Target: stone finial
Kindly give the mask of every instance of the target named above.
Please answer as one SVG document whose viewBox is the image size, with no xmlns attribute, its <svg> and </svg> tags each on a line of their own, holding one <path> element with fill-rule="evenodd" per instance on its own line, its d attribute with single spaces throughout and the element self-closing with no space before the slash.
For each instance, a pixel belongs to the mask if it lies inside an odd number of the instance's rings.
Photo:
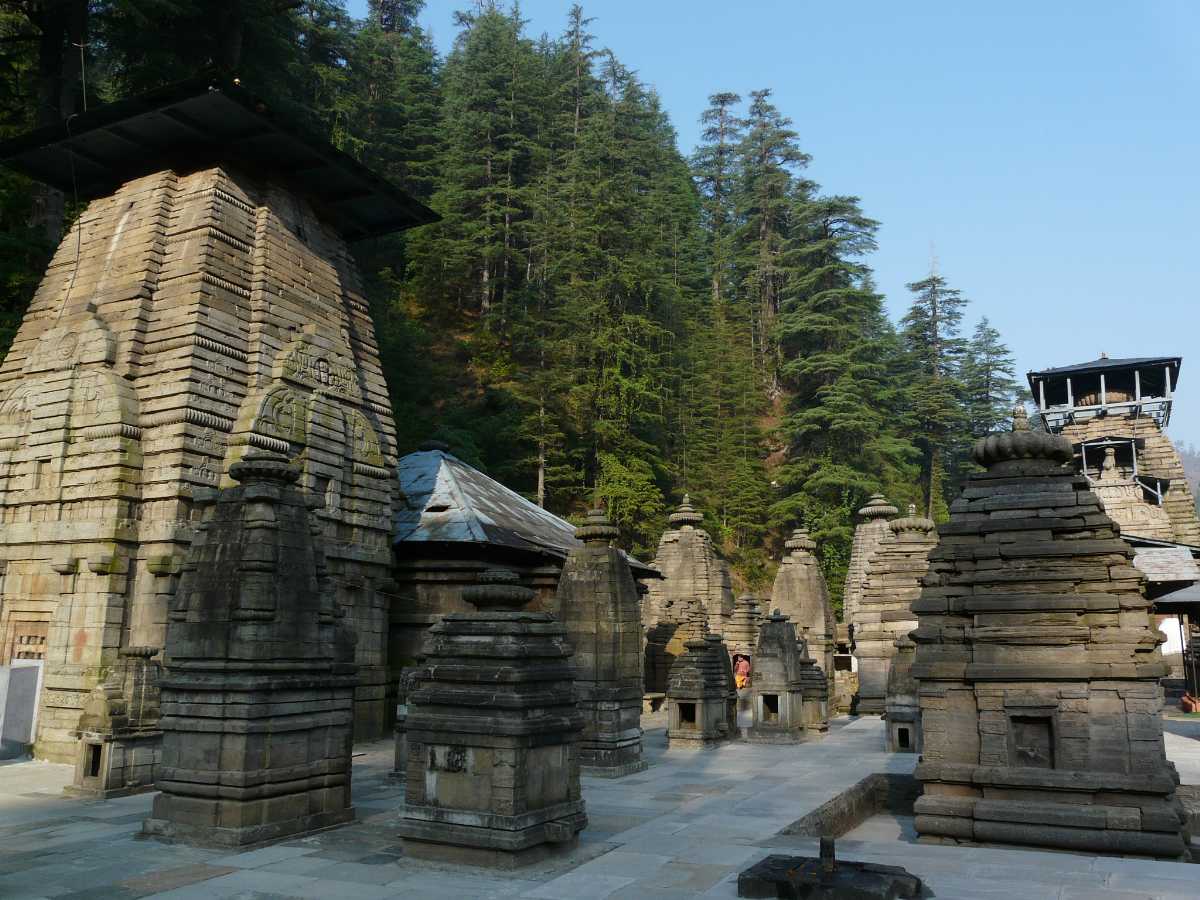
<svg viewBox="0 0 1200 900">
<path fill-rule="evenodd" d="M 868 500 L 867 504 L 858 511 L 858 515 L 865 519 L 874 519 L 894 516 L 898 514 L 898 509 L 889 503 L 881 493 L 874 493 Z"/>
<path fill-rule="evenodd" d="M 1030 430 L 1027 415 L 1022 405 L 1014 409 L 1013 431 L 993 433 L 976 441 L 972 450 L 972 460 L 989 470 L 997 466 L 1008 468 L 1017 463 L 1039 463 L 1041 468 L 1054 468 L 1072 461 L 1074 453 L 1070 442 L 1065 436 Z"/>
<path fill-rule="evenodd" d="M 916 516 L 916 505 L 913 503 L 909 503 L 907 507 L 907 516 L 911 518 Z"/>
<path fill-rule="evenodd" d="M 915 505 L 909 504 L 909 514 L 905 517 L 893 520 L 888 523 L 892 532 L 898 535 L 905 533 L 927 533 L 936 530 L 936 524 L 930 519 L 916 515 Z"/>
<path fill-rule="evenodd" d="M 230 466 L 229 473 L 234 480 L 246 485 L 265 482 L 269 483 L 290 484 L 297 482 L 300 476 L 299 470 L 290 464 L 287 458 L 279 454 L 256 452 L 247 455 Z"/>
<path fill-rule="evenodd" d="M 668 521 L 671 526 L 699 525 L 703 520 L 703 515 L 692 505 L 689 494 L 685 493 L 684 497 L 682 502 L 675 512 L 670 515 Z"/>
<path fill-rule="evenodd" d="M 511 570 L 500 568 L 487 569 L 479 575 L 478 584 L 464 588 L 462 595 L 465 601 L 482 611 L 519 611 L 535 598 L 535 591 L 520 584 L 518 575 Z"/>
<path fill-rule="evenodd" d="M 613 526 L 602 506 L 598 506 L 588 511 L 586 520 L 584 524 L 576 528 L 575 536 L 589 546 L 608 546 L 610 542 L 619 536 L 619 529 Z"/>
<path fill-rule="evenodd" d="M 1024 431 L 1030 431 L 1030 428 L 1027 411 L 1024 404 L 1019 404 L 1014 406 L 1012 432 Z"/>
<path fill-rule="evenodd" d="M 816 549 L 816 545 L 805 528 L 800 527 L 793 530 L 791 536 L 785 543 L 785 548 L 790 552 L 794 554 L 798 554 L 804 551 L 811 553 Z"/>
</svg>

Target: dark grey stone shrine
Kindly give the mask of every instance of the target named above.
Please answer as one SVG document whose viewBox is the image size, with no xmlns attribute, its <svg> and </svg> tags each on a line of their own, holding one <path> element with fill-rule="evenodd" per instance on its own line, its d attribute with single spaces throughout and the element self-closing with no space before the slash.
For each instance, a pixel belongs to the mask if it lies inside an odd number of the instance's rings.
<svg viewBox="0 0 1200 900">
<path fill-rule="evenodd" d="M 672 747 L 710 748 L 735 736 L 737 696 L 734 686 L 730 657 L 721 636 L 708 634 L 702 607 L 697 602 L 689 612 L 689 637 L 684 643 L 684 652 L 675 659 L 669 672 L 667 686 L 668 728 L 668 744 Z"/>
<path fill-rule="evenodd" d="M 754 668 L 751 681 L 753 722 L 745 732 L 747 740 L 780 743 L 801 742 L 821 735 L 828 730 L 827 702 L 828 688 L 826 679 L 814 660 L 807 655 L 805 643 L 797 640 L 795 627 L 788 618 L 776 610 L 761 624 L 754 654 Z"/>
<path fill-rule="evenodd" d="M 895 642 L 896 653 L 888 674 L 885 717 L 886 723 L 886 747 L 889 752 L 921 753 L 921 717 L 918 696 L 918 683 L 912 675 L 912 666 L 917 645 L 906 635 Z"/>
<path fill-rule="evenodd" d="M 205 511 L 169 614 L 161 698 L 162 759 L 157 774 L 158 795 L 142 832 L 150 836 L 216 846 L 243 846 L 338 825 L 351 820 L 351 736 L 355 682 L 354 637 L 330 588 L 316 521 L 310 518 L 310 500 L 295 486 L 299 472 L 280 456 L 253 453 L 231 466 L 230 474 L 239 484 L 203 498 Z"/>
<path fill-rule="evenodd" d="M 488 570 L 462 596 L 476 611 L 450 613 L 426 634 L 422 677 L 408 699 L 406 804 L 399 828 L 407 855 L 508 868 L 535 862 L 552 852 L 573 848 L 587 821 L 580 789 L 579 748 L 584 723 L 574 697 L 575 671 L 565 629 L 547 613 L 524 609 L 534 598 L 534 591 L 519 584 L 517 574 L 507 570 Z"/>
<path fill-rule="evenodd" d="M 580 760 L 582 774 L 617 777 L 644 770 L 648 765 L 642 757 L 642 732 L 640 721 L 643 700 L 642 661 L 642 631 L 639 593 L 625 557 L 609 543 L 620 534 L 601 509 L 593 509 L 575 535 L 585 543 L 569 553 L 560 576 L 557 597 L 561 618 L 574 652 L 577 677 L 575 688 L 584 723 Z"/>
</svg>

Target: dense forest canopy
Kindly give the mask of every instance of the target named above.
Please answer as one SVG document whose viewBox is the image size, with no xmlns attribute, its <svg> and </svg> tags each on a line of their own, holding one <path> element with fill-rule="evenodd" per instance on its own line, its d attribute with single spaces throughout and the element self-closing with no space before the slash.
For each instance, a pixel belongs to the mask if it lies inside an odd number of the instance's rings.
<svg viewBox="0 0 1200 900">
<path fill-rule="evenodd" d="M 572 7 L 557 35 L 530 35 L 518 10 L 483 0 L 460 14 L 453 48 L 441 59 L 418 22 L 423 0 L 372 0 L 365 20 L 354 20 L 340 0 L 25 0 L 0 6 L 0 129 L 4 137 L 215 67 L 225 71 L 438 210 L 440 223 L 355 247 L 369 285 L 403 454 L 431 436 L 447 441 L 458 455 L 561 515 L 575 515 L 599 495 L 635 553 L 651 555 L 670 508 L 687 489 L 743 581 L 756 590 L 768 585 L 784 534 L 802 523 L 813 533 L 834 597 L 840 597 L 857 507 L 875 490 L 941 518 L 966 469 L 969 440 L 1000 425 L 1016 396 L 1012 356 L 986 318 L 964 333 L 967 297 L 921 260 L 913 260 L 910 309 L 898 324 L 889 321 L 868 265 L 878 226 L 854 196 L 828 195 L 809 177 L 800 126 L 773 102 L 770 88 L 751 85 L 712 93 L 699 146 L 684 154 L 660 98 L 596 37 L 603 24 Z M 75 204 L 10 172 L 0 172 L 0 275 L 5 283 L 0 338 L 7 345 Z"/>
</svg>

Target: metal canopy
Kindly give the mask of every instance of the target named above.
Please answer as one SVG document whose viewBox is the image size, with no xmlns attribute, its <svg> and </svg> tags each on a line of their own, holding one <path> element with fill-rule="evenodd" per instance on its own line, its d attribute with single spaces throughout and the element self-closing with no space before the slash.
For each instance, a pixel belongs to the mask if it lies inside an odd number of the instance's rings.
<svg viewBox="0 0 1200 900">
<path fill-rule="evenodd" d="M 581 546 L 573 525 L 535 504 L 447 452 L 438 449 L 413 452 L 398 460 L 397 471 L 403 496 L 394 514 L 393 545 L 397 553 L 429 552 L 416 549 L 466 544 L 501 546 L 561 559 L 573 548 Z M 625 554 L 633 575 L 638 578 L 662 577 L 657 570 Z"/>
<path fill-rule="evenodd" d="M 371 237 L 436 221 L 438 216 L 425 205 L 320 138 L 304 134 L 234 80 L 212 77 L 189 81 L 98 108 L 0 144 L 0 157 L 8 167 L 84 200 L 109 194 L 127 180 L 167 168 L 186 168 L 228 163 L 282 181 L 312 202 L 319 214 L 349 240 Z"/>
<path fill-rule="evenodd" d="M 1144 358 L 1123 358 L 1119 359 L 1101 358 L 1087 362 L 1026 373 L 1031 389 L 1036 378 L 1051 378 L 1072 375 L 1094 374 L 1122 369 L 1161 367 L 1171 367 L 1172 383 L 1176 382 L 1179 368 L 1181 364 L 1181 357 L 1146 357 Z"/>
</svg>

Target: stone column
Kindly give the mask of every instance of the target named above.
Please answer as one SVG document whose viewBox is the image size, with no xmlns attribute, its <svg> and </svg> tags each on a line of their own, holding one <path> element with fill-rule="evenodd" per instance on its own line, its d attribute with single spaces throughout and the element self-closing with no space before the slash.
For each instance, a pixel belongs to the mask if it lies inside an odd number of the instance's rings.
<svg viewBox="0 0 1200 900">
<path fill-rule="evenodd" d="M 1162 731 L 1160 679 L 1167 674 L 1141 573 L 1132 564 L 1133 552 L 1084 479 L 1072 469 L 1072 444 L 1062 436 L 1031 431 L 1019 407 L 1012 432 L 992 435 L 975 443 L 972 459 L 987 470 L 970 476 L 932 555 L 925 588 L 913 607 L 920 625 L 911 635 L 918 646 L 911 674 L 919 682 L 924 748 L 916 774 L 925 792 L 916 805 L 915 829 L 927 840 L 1021 843 L 1076 851 L 1187 858 L 1186 818 L 1176 794 L 1177 776 L 1166 757 Z"/>
<path fill-rule="evenodd" d="M 642 729 L 641 614 L 638 590 L 625 560 L 609 543 L 620 534 L 601 509 L 593 509 L 575 535 L 585 543 L 569 553 L 558 583 L 557 600 L 561 619 L 573 649 L 577 675 L 575 687 L 584 727 L 579 757 L 583 774 L 616 777 L 646 769 L 647 764 L 642 757 Z"/>
<path fill-rule="evenodd" d="M 519 584 L 515 572 L 489 569 L 463 597 L 476 611 L 451 613 L 428 631 L 421 680 L 409 697 L 407 727 L 409 750 L 404 815 L 399 827 L 407 855 L 503 867 L 521 866 L 574 846 L 587 821 L 580 789 L 579 746 L 584 721 L 575 703 L 573 654 L 564 629 L 548 613 L 525 610 L 535 593 Z"/>
<path fill-rule="evenodd" d="M 145 821 L 144 834 L 214 846 L 240 846 L 321 829 L 351 820 L 351 737 L 354 692 L 353 637 L 329 585 L 316 522 L 310 519 L 310 501 L 295 487 L 300 473 L 281 456 L 250 454 L 230 468 L 236 484 L 202 500 L 206 511 L 200 532 L 189 553 L 170 613 L 162 686 L 162 757 L 152 817 Z"/>
</svg>

